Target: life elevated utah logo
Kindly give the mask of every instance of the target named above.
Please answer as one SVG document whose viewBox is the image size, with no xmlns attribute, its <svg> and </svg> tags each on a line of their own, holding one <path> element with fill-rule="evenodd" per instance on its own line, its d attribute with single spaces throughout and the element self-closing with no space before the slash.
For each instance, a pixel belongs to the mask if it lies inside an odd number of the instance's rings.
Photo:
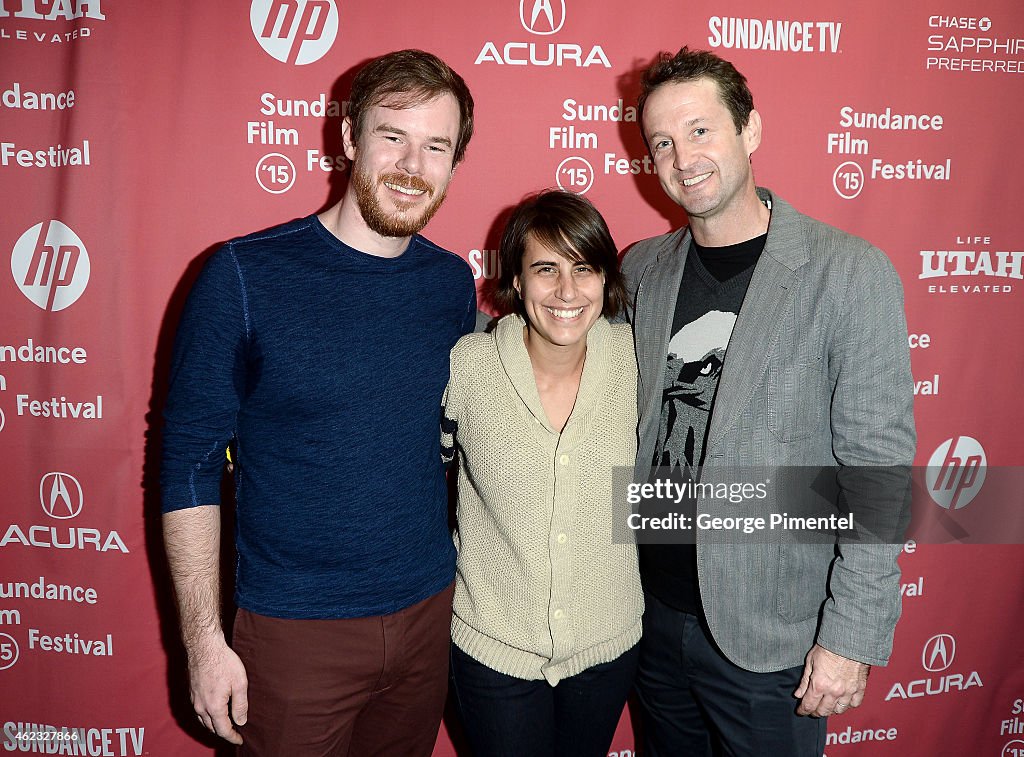
<svg viewBox="0 0 1024 757">
<path fill-rule="evenodd" d="M 964 508 L 978 495 L 985 481 L 987 469 L 987 460 L 984 449 L 976 439 L 968 436 L 959 436 L 946 440 L 936 448 L 929 460 L 925 473 L 925 478 L 929 494 L 936 504 L 947 510 L 956 510 Z"/>
<path fill-rule="evenodd" d="M 0 5 L 0 18 L 12 16 L 18 18 L 44 20 L 66 20 L 86 18 L 101 20 L 105 20 L 106 16 L 102 13 L 100 0 L 4 0 Z"/>
<path fill-rule="evenodd" d="M 321 59 L 332 47 L 336 39 L 339 26 L 339 15 L 335 0 L 252 0 L 250 11 L 250 20 L 252 31 L 261 47 L 270 55 L 281 62 L 294 65 L 306 65 Z"/>
<path fill-rule="evenodd" d="M 928 280 L 928 294 L 976 295 L 981 294 L 1008 294 L 1014 291 L 1013 282 L 1024 279 L 1024 251 L 997 248 L 989 234 L 966 234 L 956 236 L 955 244 L 946 246 L 954 249 L 921 250 L 921 272 L 918 276 L 918 280 Z"/>
<path fill-rule="evenodd" d="M 42 43 L 56 43 L 67 42 L 91 36 L 93 30 L 82 19 L 102 21 L 106 20 L 106 15 L 102 12 L 100 0 L 0 0 L 0 23 L 12 19 L 14 24 L 0 24 L 0 40 L 6 40 Z M 29 21 L 58 22 L 75 20 L 80 22 L 72 28 L 60 26 L 43 25 L 31 23 L 23 27 L 18 27 L 17 23 L 24 20 Z"/>
<path fill-rule="evenodd" d="M 895 699 L 910 699 L 965 691 L 971 688 L 984 686 L 977 670 L 967 673 L 948 673 L 956 658 L 957 646 L 955 638 L 951 634 L 941 633 L 933 636 L 925 642 L 922 649 L 921 664 L 926 673 L 941 674 L 904 683 L 894 683 L 884 701 Z"/>
<path fill-rule="evenodd" d="M 84 244 L 74 231 L 59 220 L 49 220 L 35 225 L 22 234 L 14 246 L 11 259 L 11 270 L 15 283 L 26 297 L 41 309 L 48 311 L 60 311 L 74 304 L 85 291 L 90 275 L 90 259 Z"/>
<path fill-rule="evenodd" d="M 505 42 L 485 41 L 474 62 L 475 66 L 489 63 L 514 66 L 569 67 L 585 68 L 593 65 L 611 69 L 611 64 L 601 45 L 584 45 L 564 42 L 514 41 Z M 566 23 L 567 15 L 565 0 L 519 0 L 519 19 L 523 29 L 531 34 L 542 37 L 552 36 L 560 32 Z"/>
</svg>

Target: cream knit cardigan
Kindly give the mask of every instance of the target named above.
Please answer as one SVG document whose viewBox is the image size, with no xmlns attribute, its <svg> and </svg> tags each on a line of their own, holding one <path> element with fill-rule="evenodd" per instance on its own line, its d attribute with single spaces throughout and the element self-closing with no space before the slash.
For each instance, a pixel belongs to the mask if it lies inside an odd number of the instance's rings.
<svg viewBox="0 0 1024 757">
<path fill-rule="evenodd" d="M 442 445 L 455 448 L 458 458 L 457 567 L 452 634 L 454 643 L 470 656 L 497 671 L 526 680 L 546 679 L 551 685 L 599 663 L 612 661 L 640 640 L 643 603 L 635 544 L 612 544 L 612 470 L 615 465 L 631 470 L 636 455 L 636 365 L 630 326 L 599 319 L 588 334 L 586 357 L 576 403 L 562 433 L 551 427 L 542 406 L 525 343 L 523 318 L 513 314 L 500 320 L 493 334 L 468 334 L 457 343 L 451 355 L 451 377 L 445 396 L 446 433 Z"/>
</svg>

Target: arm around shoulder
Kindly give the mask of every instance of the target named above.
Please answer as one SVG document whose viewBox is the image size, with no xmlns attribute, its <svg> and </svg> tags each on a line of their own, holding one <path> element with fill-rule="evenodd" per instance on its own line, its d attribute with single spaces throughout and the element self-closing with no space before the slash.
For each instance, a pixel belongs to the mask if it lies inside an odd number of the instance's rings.
<svg viewBox="0 0 1024 757">
<path fill-rule="evenodd" d="M 452 463 L 456 455 L 456 439 L 466 376 L 469 372 L 466 367 L 466 363 L 473 351 L 473 344 L 492 338 L 489 334 L 478 332 L 464 335 L 453 348 L 450 355 L 449 381 L 444 391 L 441 406 L 441 449 L 442 461 L 446 466 Z"/>
</svg>

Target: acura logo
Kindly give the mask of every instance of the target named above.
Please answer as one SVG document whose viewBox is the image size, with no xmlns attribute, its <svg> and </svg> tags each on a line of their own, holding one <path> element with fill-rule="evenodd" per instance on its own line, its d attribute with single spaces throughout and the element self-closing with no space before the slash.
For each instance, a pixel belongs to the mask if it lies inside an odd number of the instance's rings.
<svg viewBox="0 0 1024 757">
<path fill-rule="evenodd" d="M 939 672 L 949 668 L 954 659 L 956 650 L 956 642 L 950 634 L 937 634 L 928 640 L 924 646 L 922 653 L 922 665 L 927 672 Z"/>
<path fill-rule="evenodd" d="M 520 17 L 523 27 L 529 32 L 539 35 L 549 35 L 557 33 L 564 26 L 565 16 L 565 0 L 520 0 Z"/>
<path fill-rule="evenodd" d="M 80 514 L 83 504 L 83 495 L 81 486 L 75 477 L 69 474 L 60 472 L 49 472 L 43 476 L 40 482 L 40 502 L 45 513 L 49 516 L 56 519 L 68 519 L 73 518 Z"/>
</svg>

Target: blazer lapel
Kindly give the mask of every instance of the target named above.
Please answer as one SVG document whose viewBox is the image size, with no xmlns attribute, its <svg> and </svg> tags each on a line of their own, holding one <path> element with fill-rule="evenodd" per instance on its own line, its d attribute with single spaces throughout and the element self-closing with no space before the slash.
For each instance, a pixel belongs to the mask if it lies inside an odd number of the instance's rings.
<svg viewBox="0 0 1024 757">
<path fill-rule="evenodd" d="M 780 316 L 785 312 L 794 287 L 795 271 L 809 260 L 809 251 L 796 211 L 785 202 L 768 194 L 766 190 L 758 190 L 762 197 L 772 201 L 772 213 L 766 245 L 756 266 L 728 345 L 710 423 L 707 450 L 709 455 L 736 422 L 762 380 L 778 339 L 784 319 Z"/>
<path fill-rule="evenodd" d="M 637 290 L 634 317 L 640 385 L 639 390 L 639 410 L 641 418 L 660 417 L 660 410 L 668 345 L 671 338 L 672 318 L 676 305 L 681 280 L 691 239 L 688 228 L 684 227 L 668 237 L 655 259 L 641 276 Z"/>
</svg>

